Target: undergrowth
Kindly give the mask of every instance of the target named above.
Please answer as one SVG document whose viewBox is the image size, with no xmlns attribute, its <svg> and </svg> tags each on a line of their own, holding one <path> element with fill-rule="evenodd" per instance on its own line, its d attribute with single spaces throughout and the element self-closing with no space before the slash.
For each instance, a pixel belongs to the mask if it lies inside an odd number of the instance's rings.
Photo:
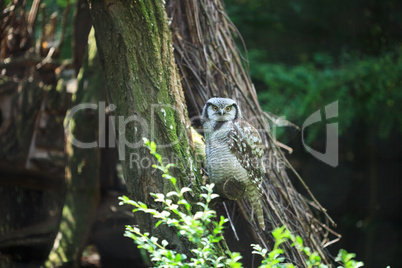
<svg viewBox="0 0 402 268">
<path fill-rule="evenodd" d="M 164 165 L 161 156 L 156 151 L 156 144 L 144 138 L 145 145 L 155 157 L 158 163 L 152 166 L 163 173 L 162 177 L 170 182 L 175 189 L 167 194 L 157 193 L 150 193 L 155 202 L 161 204 L 164 209 L 160 211 L 150 208 L 142 202 L 131 200 L 127 196 L 120 197 L 121 204 L 128 204 L 134 206 L 133 213 L 140 211 L 151 215 L 158 220 L 154 228 L 162 224 L 176 228 L 178 236 L 186 238 L 193 246 L 190 250 L 191 256 L 169 249 L 169 241 L 152 236 L 147 232 L 142 232 L 137 226 L 126 226 L 125 236 L 134 240 L 138 247 L 147 251 L 154 267 L 232 267 L 236 268 L 243 267 L 240 253 L 227 250 L 223 253 L 222 248 L 219 244 L 222 240 L 224 225 L 227 221 L 222 215 L 218 220 L 215 211 L 209 208 L 210 201 L 219 196 L 213 192 L 214 183 L 201 187 L 203 191 L 200 195 L 200 202 L 196 203 L 198 211 L 193 214 L 192 206 L 184 197 L 185 193 L 193 191 L 189 187 L 178 188 L 177 179 L 169 174 L 169 168 L 173 167 L 173 164 Z M 288 241 L 301 252 L 305 255 L 306 267 L 317 267 L 321 268 L 330 267 L 322 263 L 321 258 L 317 252 L 311 252 L 310 248 L 303 246 L 303 239 L 299 236 L 295 236 L 283 227 L 278 227 L 272 231 L 275 243 L 271 251 L 256 244 L 252 244 L 253 254 L 260 255 L 263 259 L 260 268 L 276 268 L 283 267 L 290 268 L 296 266 L 288 262 L 283 254 L 282 244 Z M 354 260 L 355 254 L 341 249 L 335 260 L 341 264 L 337 267 L 354 268 L 362 267 L 363 263 Z"/>
</svg>

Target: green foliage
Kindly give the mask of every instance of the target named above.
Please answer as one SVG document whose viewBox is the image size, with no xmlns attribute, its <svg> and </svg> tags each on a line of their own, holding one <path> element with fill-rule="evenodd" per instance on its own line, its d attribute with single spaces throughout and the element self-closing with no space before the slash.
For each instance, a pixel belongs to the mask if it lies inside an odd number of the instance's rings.
<svg viewBox="0 0 402 268">
<path fill-rule="evenodd" d="M 213 184 L 200 187 L 205 191 L 200 196 L 200 201 L 196 204 L 199 210 L 193 214 L 191 205 L 184 197 L 185 193 L 193 191 L 189 187 L 178 188 L 176 179 L 169 174 L 169 169 L 173 164 L 163 165 L 162 156 L 156 153 L 156 144 L 144 138 L 145 145 L 155 157 L 158 163 L 152 166 L 163 173 L 162 177 L 169 180 L 175 189 L 165 195 L 161 193 L 151 194 L 156 202 L 163 206 L 162 211 L 149 208 L 146 204 L 131 200 L 125 196 L 118 198 L 123 202 L 119 204 L 128 204 L 135 207 L 134 212 L 140 211 L 151 215 L 158 220 L 154 227 L 164 224 L 177 229 L 177 235 L 185 238 L 192 243 L 191 256 L 169 249 L 169 242 L 156 238 L 134 226 L 126 226 L 125 236 L 134 240 L 138 247 L 144 249 L 148 252 L 155 267 L 228 267 L 239 268 L 243 267 L 240 261 L 242 256 L 238 253 L 227 250 L 223 253 L 217 245 L 223 238 L 224 223 L 228 221 L 223 217 L 216 221 L 216 212 L 209 208 L 210 201 L 219 196 L 213 193 Z M 259 268 L 295 268 L 293 264 L 285 262 L 283 246 L 295 246 L 305 257 L 306 267 L 326 268 L 328 266 L 321 263 L 321 258 L 317 252 L 311 252 L 309 247 L 304 247 L 302 237 L 291 234 L 289 230 L 284 227 L 279 227 L 271 232 L 275 242 L 271 251 L 256 244 L 252 245 L 254 254 L 262 256 L 263 260 Z M 344 268 L 359 268 L 364 264 L 353 260 L 356 254 L 351 254 L 341 249 L 336 260 L 343 264 Z"/>
<path fill-rule="evenodd" d="M 341 249 L 338 254 L 338 255 L 335 260 L 343 263 L 345 268 L 356 268 L 363 267 L 363 262 L 358 262 L 352 259 L 356 256 L 355 255 L 354 253 L 348 253 L 346 250 L 342 249 Z"/>
<path fill-rule="evenodd" d="M 312 113 L 328 104 L 339 100 L 339 111 L 340 133 L 344 133 L 354 125 L 375 126 L 368 129 L 371 135 L 386 139 L 392 131 L 402 132 L 402 106 L 397 104 L 402 102 L 402 49 L 384 54 L 380 57 L 367 57 L 360 60 L 351 60 L 345 55 L 340 66 L 334 67 L 328 55 L 322 54 L 317 58 L 317 62 L 289 67 L 283 65 L 262 63 L 257 60 L 258 54 L 250 54 L 251 62 L 255 61 L 252 70 L 252 76 L 262 84 L 259 89 L 258 96 L 264 110 L 270 111 L 279 115 L 286 115 L 287 119 L 299 125 Z M 315 128 L 311 134 L 310 139 L 314 138 L 320 129 L 324 130 L 326 128 Z"/>
<path fill-rule="evenodd" d="M 283 226 L 275 229 L 272 232 L 275 242 L 273 249 L 269 252 L 267 249 L 263 249 L 260 245 L 252 245 L 254 249 L 253 253 L 256 254 L 261 255 L 263 258 L 260 268 L 294 268 L 295 266 L 289 263 L 285 263 L 285 259 L 283 255 L 284 251 L 281 247 L 283 243 L 292 242 L 291 246 L 294 246 L 301 252 L 306 256 L 305 261 L 305 266 L 309 268 L 326 268 L 330 267 L 322 263 L 321 258 L 317 252 L 311 252 L 311 248 L 303 246 L 303 241 L 301 237 L 292 235 L 289 230 L 288 230 Z M 363 266 L 363 262 L 358 262 L 354 260 L 355 254 L 350 254 L 341 249 L 336 260 L 344 265 L 337 267 L 339 268 L 343 267 L 348 268 L 358 268 Z"/>
<path fill-rule="evenodd" d="M 272 232 L 275 242 L 273 249 L 271 251 L 256 244 L 251 244 L 254 249 L 253 253 L 262 256 L 263 260 L 260 267 L 264 268 L 279 267 L 284 267 L 291 268 L 296 267 L 292 264 L 284 263 L 285 259 L 283 255 L 284 251 L 280 246 L 284 243 L 288 241 L 288 239 L 292 237 L 289 231 L 283 227 L 278 227 Z"/>
</svg>

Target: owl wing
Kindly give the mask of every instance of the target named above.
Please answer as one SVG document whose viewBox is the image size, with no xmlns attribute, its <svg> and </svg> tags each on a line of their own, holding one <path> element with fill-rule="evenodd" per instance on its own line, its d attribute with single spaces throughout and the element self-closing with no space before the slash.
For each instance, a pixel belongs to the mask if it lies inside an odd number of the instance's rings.
<svg viewBox="0 0 402 268">
<path fill-rule="evenodd" d="M 264 167 L 262 161 L 262 157 L 264 154 L 264 148 L 261 137 L 256 129 L 250 124 L 246 121 L 242 120 L 236 120 L 232 122 L 229 133 L 229 146 L 233 154 L 234 154 L 241 165 L 248 173 L 250 177 L 258 187 L 260 186 L 264 170 Z"/>
<path fill-rule="evenodd" d="M 230 127 L 229 136 L 229 146 L 232 152 L 236 157 L 241 166 L 246 170 L 249 175 L 245 182 L 247 190 L 247 195 L 256 214 L 257 220 L 261 228 L 265 231 L 265 226 L 261 196 L 261 185 L 263 176 L 263 172 L 265 172 L 264 166 L 262 161 L 262 157 L 264 154 L 264 148 L 261 137 L 256 129 L 246 121 L 242 120 L 235 120 Z"/>
</svg>

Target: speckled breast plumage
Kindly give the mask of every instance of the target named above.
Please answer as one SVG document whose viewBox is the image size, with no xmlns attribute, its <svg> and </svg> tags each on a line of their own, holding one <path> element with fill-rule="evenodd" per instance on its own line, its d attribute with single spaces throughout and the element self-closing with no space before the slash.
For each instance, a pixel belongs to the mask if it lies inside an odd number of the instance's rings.
<svg viewBox="0 0 402 268">
<path fill-rule="evenodd" d="M 221 128 L 220 130 L 213 132 L 207 140 L 206 147 L 207 163 L 207 167 L 211 181 L 221 188 L 223 188 L 223 184 L 228 180 L 232 180 L 237 181 L 240 188 L 242 187 L 241 184 L 243 184 L 243 193 L 246 191 L 246 181 L 248 178 L 248 173 L 241 165 L 236 157 L 232 152 L 229 146 L 229 138 L 227 134 L 227 125 L 231 122 L 226 122 Z M 242 197 L 243 195 L 236 196 L 236 193 L 226 192 L 231 190 L 222 189 L 223 193 L 228 199 L 237 199 Z"/>
</svg>

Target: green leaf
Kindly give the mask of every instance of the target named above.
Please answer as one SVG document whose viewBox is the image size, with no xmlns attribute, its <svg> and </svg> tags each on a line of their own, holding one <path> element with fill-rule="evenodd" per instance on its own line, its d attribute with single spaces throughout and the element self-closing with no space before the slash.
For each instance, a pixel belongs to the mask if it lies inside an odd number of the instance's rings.
<svg viewBox="0 0 402 268">
<path fill-rule="evenodd" d="M 162 240 L 161 243 L 163 247 L 165 247 L 169 244 L 168 241 L 164 240 Z"/>
<path fill-rule="evenodd" d="M 141 202 L 136 203 L 138 204 L 140 208 L 147 209 L 148 208 L 146 204 Z"/>
<path fill-rule="evenodd" d="M 174 260 L 177 262 L 179 262 L 183 259 L 182 258 L 181 254 L 177 254 Z"/>
<path fill-rule="evenodd" d="M 303 240 L 298 234 L 296 237 L 296 241 L 294 242 L 297 242 L 297 246 L 302 247 L 303 245 Z"/>
<path fill-rule="evenodd" d="M 166 194 L 167 197 L 175 196 L 179 196 L 179 193 L 175 192 L 176 191 L 172 191 Z"/>
<path fill-rule="evenodd" d="M 180 191 L 180 195 L 182 195 L 186 192 L 191 192 L 192 190 L 191 189 L 187 187 L 183 187 Z"/>
<path fill-rule="evenodd" d="M 176 165 L 172 163 L 170 163 L 166 165 L 166 168 L 167 170 L 171 168 L 172 167 L 176 167 Z"/>
<path fill-rule="evenodd" d="M 212 199 L 218 198 L 220 196 L 217 194 L 211 194 L 210 197 Z"/>
<path fill-rule="evenodd" d="M 165 195 L 161 193 L 155 193 L 157 194 L 153 194 L 151 195 L 155 197 L 155 201 L 158 202 L 164 202 L 165 200 Z"/>
<path fill-rule="evenodd" d="M 150 142 L 149 146 L 151 151 L 151 153 L 156 152 L 156 146 L 155 142 L 151 141 L 153 142 Z"/>
<path fill-rule="evenodd" d="M 160 220 L 155 224 L 155 228 L 156 228 L 162 223 L 164 222 L 161 220 Z"/>
<path fill-rule="evenodd" d="M 153 168 L 161 170 L 163 172 L 165 172 L 165 168 L 162 166 L 155 164 L 152 165 Z"/>
</svg>

